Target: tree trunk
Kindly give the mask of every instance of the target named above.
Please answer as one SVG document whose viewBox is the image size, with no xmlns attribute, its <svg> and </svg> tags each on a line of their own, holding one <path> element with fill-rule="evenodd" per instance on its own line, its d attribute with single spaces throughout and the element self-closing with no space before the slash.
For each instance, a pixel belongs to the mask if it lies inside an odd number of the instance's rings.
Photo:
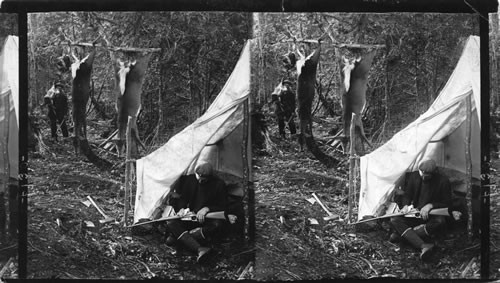
<svg viewBox="0 0 500 283">
<path fill-rule="evenodd" d="M 95 109 L 99 116 L 101 116 L 102 119 L 109 119 L 102 104 L 100 103 L 99 102 L 100 94 L 101 96 L 104 85 L 104 80 L 100 88 L 99 93 L 96 99 L 95 95 L 92 95 L 90 96 L 91 102 L 94 106 Z"/>
<path fill-rule="evenodd" d="M 438 91 L 437 86 L 437 82 L 438 72 L 439 62 L 438 58 L 434 58 L 433 78 L 432 89 L 429 99 L 430 100 L 430 104 L 432 104 L 432 103 L 436 97 Z"/>
<path fill-rule="evenodd" d="M 39 95 L 36 90 L 40 89 L 37 74 L 39 73 L 37 64 L 36 55 L 35 45 L 38 44 L 38 25 L 34 26 L 32 21 L 38 22 L 38 14 L 31 14 L 28 18 L 28 24 L 31 37 L 29 43 L 30 53 L 30 57 L 32 60 L 32 64 L 33 70 L 32 68 L 33 76 L 30 77 L 33 78 L 33 83 L 31 93 L 30 97 L 32 97 L 32 106 L 30 112 L 33 113 L 35 107 L 39 105 Z"/>
<path fill-rule="evenodd" d="M 415 97 L 415 104 L 417 107 L 415 108 L 414 119 L 416 119 L 420 114 L 420 107 L 421 109 L 419 98 L 419 94 L 418 75 L 418 62 L 419 64 L 418 57 L 418 52 L 415 48 L 415 61 L 414 70 L 415 72 L 414 77 Z"/>
<path fill-rule="evenodd" d="M 335 117 L 335 113 L 334 110 L 329 103 L 327 99 L 323 94 L 322 91 L 318 91 L 318 97 L 320 101 L 325 108 L 328 113 L 331 117 Z"/>
<path fill-rule="evenodd" d="M 204 92 L 205 94 L 203 98 L 203 106 L 202 113 L 204 113 L 208 108 L 210 104 L 211 92 L 211 64 L 210 60 L 206 60 L 205 77 L 205 88 Z"/>
<path fill-rule="evenodd" d="M 187 122 L 191 123 L 195 118 L 193 118 L 197 115 L 193 112 L 198 110 L 195 106 L 196 96 L 195 84 L 194 79 L 194 67 L 192 63 L 191 64 L 190 62 L 188 71 L 189 79 L 189 83 L 190 97 L 189 106 L 190 112 L 188 116 L 189 117 L 189 121 Z"/>
<path fill-rule="evenodd" d="M 265 91 L 264 67 L 263 42 L 263 36 L 265 35 L 264 26 L 263 26 L 265 15 L 261 13 L 254 13 L 252 18 L 253 24 L 252 22 L 253 30 L 253 37 L 257 39 L 257 47 L 258 51 L 257 65 L 255 69 L 257 77 L 256 92 L 257 104 L 260 105 L 265 101 L 264 97 L 265 95 Z"/>
<path fill-rule="evenodd" d="M 385 74 L 384 78 L 385 82 L 383 106 L 384 106 L 384 118 L 378 140 L 383 141 L 385 137 L 385 133 L 388 121 L 390 121 L 390 105 L 389 100 L 390 86 L 388 62 L 387 57 L 389 53 L 389 50 L 386 51 L 385 70 Z"/>
<path fill-rule="evenodd" d="M 158 93 L 158 118 L 155 135 L 154 142 L 153 140 L 154 143 L 159 142 L 160 138 L 160 132 L 162 131 L 163 117 L 163 95 L 162 95 L 164 88 L 164 77 L 160 75 L 160 87 Z M 160 73 L 163 74 L 163 72 Z"/>
<path fill-rule="evenodd" d="M 490 13 L 489 16 L 490 27 L 491 49 L 492 57 L 491 72 L 492 75 L 491 80 L 491 103 L 492 111 L 496 111 L 500 103 L 500 83 L 499 72 L 500 56 L 499 52 L 500 36 L 500 30 L 499 21 L 500 13 Z"/>
</svg>

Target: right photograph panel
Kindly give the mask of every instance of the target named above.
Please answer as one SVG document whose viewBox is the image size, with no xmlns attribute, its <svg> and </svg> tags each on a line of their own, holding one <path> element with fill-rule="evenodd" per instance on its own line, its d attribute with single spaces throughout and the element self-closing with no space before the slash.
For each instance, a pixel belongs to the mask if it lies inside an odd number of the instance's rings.
<svg viewBox="0 0 500 283">
<path fill-rule="evenodd" d="M 367 278 L 381 277 L 410 279 L 437 278 L 480 278 L 480 148 L 480 48 L 478 16 L 470 14 L 426 14 L 404 13 L 381 14 L 321 13 L 254 13 L 253 18 L 254 45 L 252 73 L 254 99 L 252 113 L 253 128 L 256 234 L 256 259 L 255 280 L 296 280 L 334 278 Z"/>
</svg>

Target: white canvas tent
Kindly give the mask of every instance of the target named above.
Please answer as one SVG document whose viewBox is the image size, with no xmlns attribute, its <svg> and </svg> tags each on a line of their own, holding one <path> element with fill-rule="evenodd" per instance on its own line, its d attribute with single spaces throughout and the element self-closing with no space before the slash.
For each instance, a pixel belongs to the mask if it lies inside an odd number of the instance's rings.
<svg viewBox="0 0 500 283">
<path fill-rule="evenodd" d="M 134 222 L 144 218 L 152 219 L 159 216 L 159 209 L 172 186 L 181 175 L 192 174 L 197 163 L 202 160 L 207 161 L 214 165 L 214 169 L 220 172 L 225 172 L 242 178 L 245 167 L 250 169 L 251 155 L 250 128 L 249 123 L 243 123 L 245 116 L 245 109 L 249 104 L 250 82 L 250 43 L 248 40 L 231 75 L 223 88 L 206 112 L 194 122 L 179 133 L 174 136 L 164 145 L 147 156 L 137 160 L 137 188 L 134 217 Z M 247 137 L 247 150 L 248 164 L 243 164 L 242 147 L 244 135 Z M 247 125 L 246 130 L 243 125 Z"/>
<path fill-rule="evenodd" d="M 9 181 L 17 180 L 18 176 L 19 148 L 18 150 L 19 123 L 18 96 L 19 98 L 18 77 L 19 72 L 18 63 L 18 36 L 8 36 L 3 43 L 0 55 L 0 161 L 1 185 L 0 192 L 5 190 L 6 185 Z"/>
<path fill-rule="evenodd" d="M 480 175 L 480 59 L 479 36 L 470 36 L 467 40 L 461 56 L 451 76 L 443 89 L 428 110 L 408 126 L 396 134 L 386 143 L 371 153 L 360 158 L 360 169 L 361 185 L 359 203 L 358 219 L 368 215 L 379 215 L 384 204 L 388 201 L 397 181 L 404 173 L 418 170 L 417 166 L 423 159 L 432 158 L 437 162 L 438 167 L 464 174 L 466 173 L 465 143 L 466 127 L 466 100 L 471 98 L 471 138 L 470 145 L 472 169 L 472 177 L 479 179 Z M 464 192 L 465 186 L 452 189 Z"/>
</svg>

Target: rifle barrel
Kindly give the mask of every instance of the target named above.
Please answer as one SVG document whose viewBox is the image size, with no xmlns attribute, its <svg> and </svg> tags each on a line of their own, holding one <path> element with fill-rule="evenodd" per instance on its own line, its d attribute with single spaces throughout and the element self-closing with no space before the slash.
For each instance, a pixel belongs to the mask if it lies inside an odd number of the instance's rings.
<svg viewBox="0 0 500 283">
<path fill-rule="evenodd" d="M 420 212 L 418 211 L 413 211 L 415 212 L 403 213 L 399 212 L 397 213 L 389 214 L 378 217 L 376 217 L 359 221 L 351 224 L 354 224 L 352 225 L 376 220 L 381 219 L 407 215 L 413 215 L 417 217 L 420 217 Z M 448 212 L 448 208 L 437 208 L 439 209 L 434 209 L 430 210 L 429 214 L 432 215 L 450 216 Z"/>
<path fill-rule="evenodd" d="M 164 221 L 178 219 L 193 221 L 196 221 L 196 214 L 190 214 L 192 215 L 178 216 L 178 215 L 166 217 L 148 221 L 138 223 L 128 226 L 129 228 L 147 224 Z M 205 217 L 209 219 L 225 219 L 224 211 L 217 211 L 215 212 L 211 212 L 207 213 Z"/>
</svg>

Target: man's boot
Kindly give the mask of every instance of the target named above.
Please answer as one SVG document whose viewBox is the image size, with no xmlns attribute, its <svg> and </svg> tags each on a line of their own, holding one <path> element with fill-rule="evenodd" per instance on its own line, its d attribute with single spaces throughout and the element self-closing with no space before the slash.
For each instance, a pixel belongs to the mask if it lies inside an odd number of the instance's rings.
<svg viewBox="0 0 500 283">
<path fill-rule="evenodd" d="M 420 259 L 424 261 L 428 260 L 428 259 L 431 254 L 431 252 L 435 245 L 431 244 L 425 243 L 417 234 L 412 228 L 408 228 L 401 236 L 405 239 L 414 247 L 421 250 L 420 257 Z"/>
<path fill-rule="evenodd" d="M 420 238 L 423 239 L 429 238 L 430 236 L 425 228 L 425 224 L 421 224 L 413 228 L 413 229 Z"/>
<path fill-rule="evenodd" d="M 197 262 L 200 263 L 206 260 L 208 254 L 210 250 L 210 248 L 201 246 L 190 234 L 190 233 L 186 231 L 177 239 L 182 242 L 186 247 L 192 251 L 197 253 Z"/>
</svg>

